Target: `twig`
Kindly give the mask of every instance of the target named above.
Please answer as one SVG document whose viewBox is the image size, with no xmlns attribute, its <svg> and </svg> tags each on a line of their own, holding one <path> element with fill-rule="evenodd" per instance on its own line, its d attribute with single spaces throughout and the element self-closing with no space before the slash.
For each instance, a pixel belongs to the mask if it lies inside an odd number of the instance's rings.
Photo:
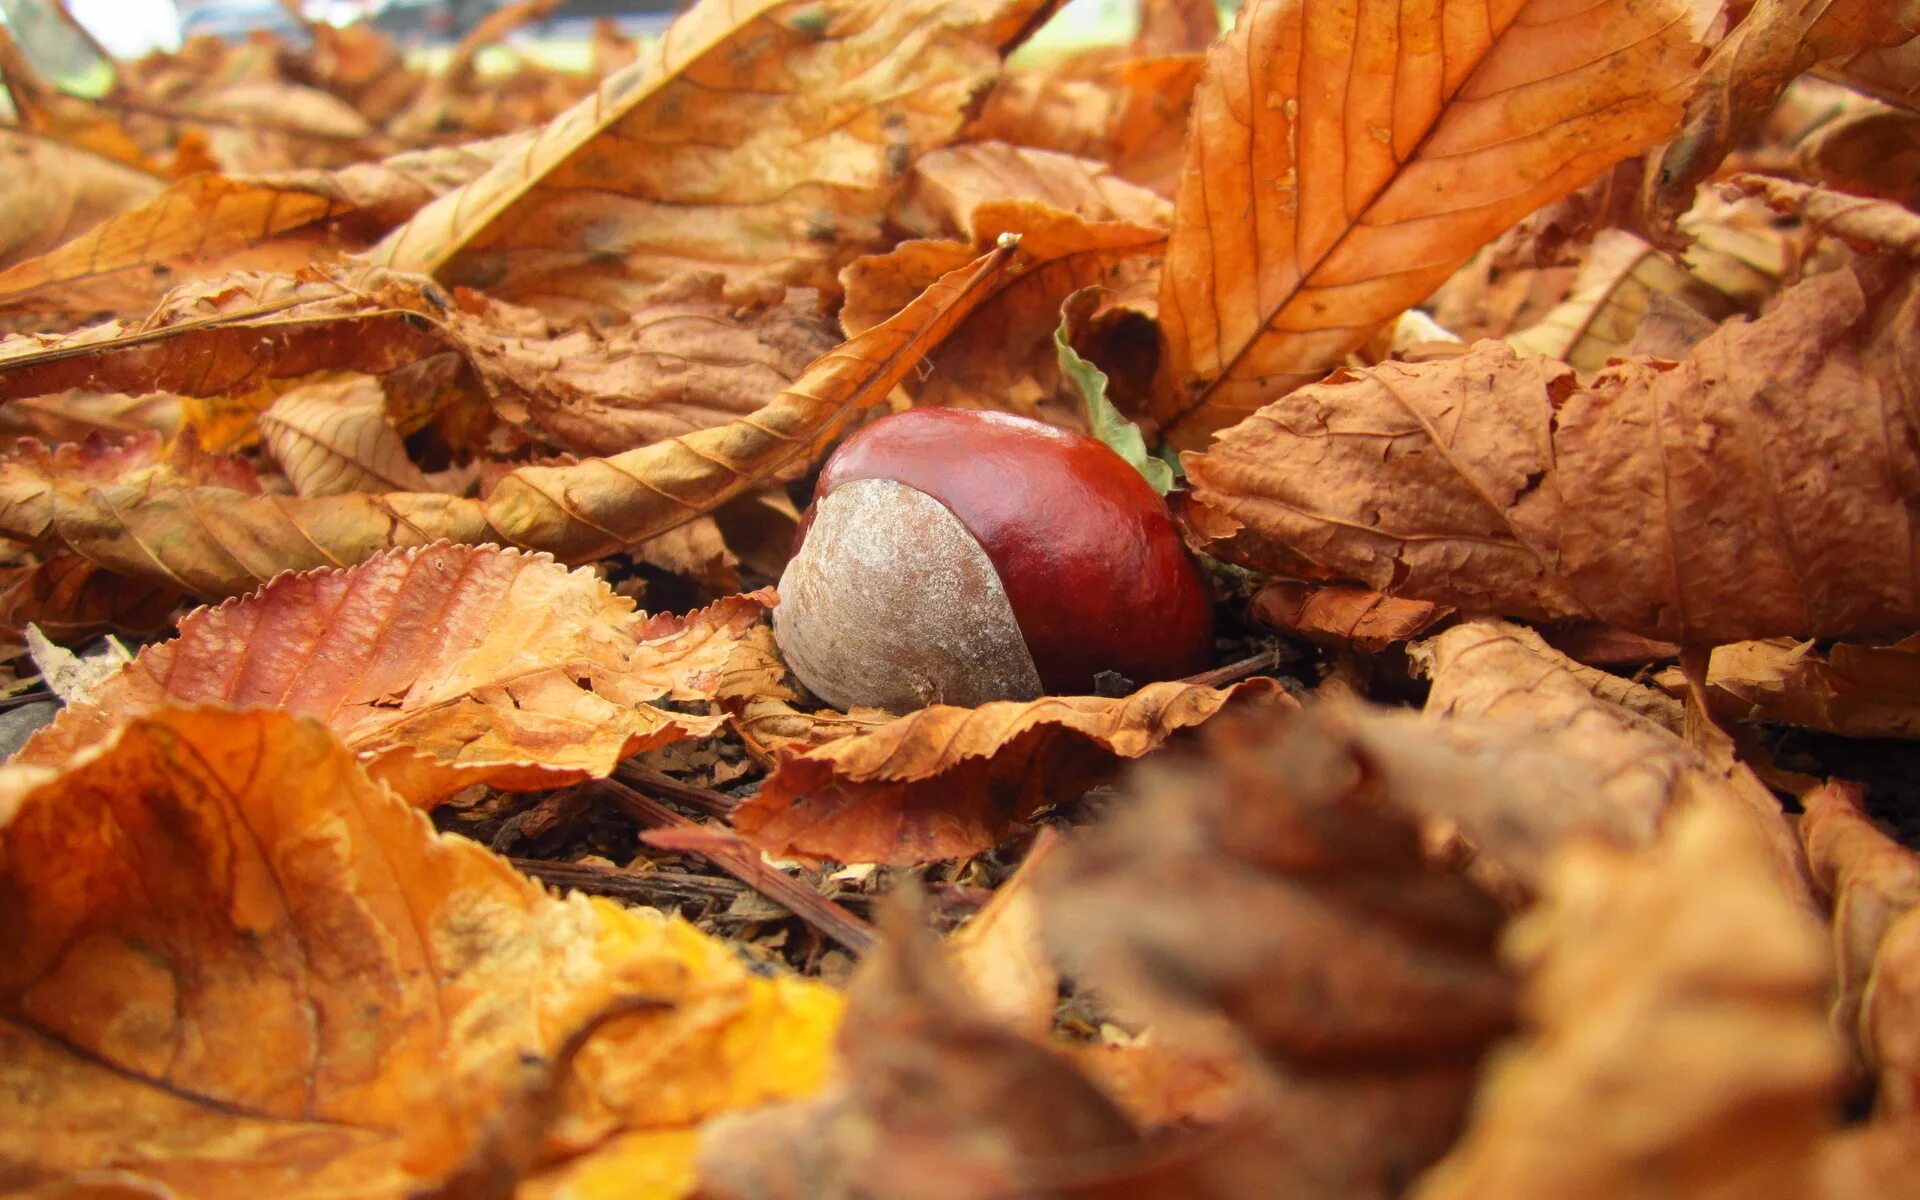
<svg viewBox="0 0 1920 1200">
<path fill-rule="evenodd" d="M 877 940 L 873 926 L 820 894 L 809 885 L 767 865 L 753 849 L 724 831 L 697 822 L 611 778 L 597 785 L 627 815 L 645 829 L 695 837 L 674 839 L 674 849 L 697 855 L 769 899 L 789 910 L 824 936 L 857 954 L 864 953 Z"/>
<path fill-rule="evenodd" d="M 1218 687 L 1247 678 L 1278 667 L 1283 659 L 1277 646 L 1271 646 L 1256 654 L 1211 670 L 1184 677 L 1180 682 L 1202 686 Z"/>
<path fill-rule="evenodd" d="M 616 770 L 616 776 L 632 785 L 685 806 L 716 817 L 726 817 L 743 802 L 739 799 L 714 790 L 686 783 L 631 761 L 620 763 Z"/>
<path fill-rule="evenodd" d="M 634 872 L 584 863 L 560 862 L 513 857 L 508 860 L 521 872 L 554 886 L 662 907 L 666 905 L 728 901 L 744 890 L 736 881 L 689 873 L 664 871 Z"/>
</svg>

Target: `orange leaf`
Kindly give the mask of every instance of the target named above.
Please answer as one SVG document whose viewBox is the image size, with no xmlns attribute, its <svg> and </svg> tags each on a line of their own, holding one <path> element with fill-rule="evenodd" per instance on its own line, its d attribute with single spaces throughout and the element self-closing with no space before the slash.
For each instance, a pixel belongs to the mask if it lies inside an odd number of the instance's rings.
<svg viewBox="0 0 1920 1200">
<path fill-rule="evenodd" d="M 882 5 L 823 4 L 797 9 L 781 0 L 702 0 L 678 18 L 652 50 L 546 126 L 528 147 L 465 187 L 427 207 L 370 253 L 381 264 L 487 289 L 499 297 L 546 308 L 623 309 L 625 291 L 694 268 L 723 270 L 735 286 L 774 281 L 835 290 L 834 270 L 862 246 L 875 240 L 897 176 L 914 157 L 953 138 L 970 95 L 998 71 L 999 54 L 1048 3 L 1043 0 L 906 0 Z"/>
<path fill-rule="evenodd" d="M 1556 0 L 1442 0 L 1413 11 L 1396 5 L 1253 0 L 1208 59 L 1208 75 L 1198 93 L 1161 291 L 1167 357 L 1154 414 L 1176 444 L 1189 448 L 1295 387 L 1319 378 L 1383 324 L 1430 292 L 1479 247 L 1526 213 L 1567 193 L 1670 132 L 1698 55 L 1689 0 L 1607 0 L 1575 9 Z"/>
<path fill-rule="evenodd" d="M 119 1184 L 214 1200 L 256 1197 L 416 1197 L 477 1162 L 494 1165 L 509 1183 L 527 1168 L 552 1167 L 620 1133 L 668 1136 L 653 1169 L 686 1171 L 690 1133 L 714 1112 L 809 1092 L 820 1084 L 839 1000 L 814 984 L 755 977 L 728 948 L 678 921 L 578 896 L 558 900 L 471 841 L 435 834 L 423 817 L 370 779 L 324 727 L 283 713 L 162 710 L 132 723 L 115 743 L 56 774 L 43 767 L 0 767 L 0 1176 L 9 1188 L 112 1168 Z"/>
<path fill-rule="evenodd" d="M 474 782 L 517 791 L 549 788 L 608 774 L 623 757 L 687 736 L 711 733 L 721 720 L 664 711 L 647 701 L 709 699 L 737 640 L 757 623 L 766 594 L 735 597 L 685 617 L 646 617 L 589 571 L 569 572 L 545 557 L 494 548 L 441 545 L 380 555 L 353 569 L 283 576 L 248 598 L 187 614 L 175 639 L 148 648 L 21 749 L 16 761 L 53 765 L 106 740 L 125 721 L 166 705 L 217 702 L 243 707 L 268 706 L 324 720 L 367 763 L 369 772 L 425 807 Z"/>
<path fill-rule="evenodd" d="M 1000 248 L 937 281 L 895 316 L 817 359 L 792 385 L 745 418 L 614 456 L 561 467 L 527 466 L 507 473 L 483 501 L 422 492 L 304 498 L 240 497 L 215 489 L 86 487 L 0 467 L 0 534 L 44 549 L 69 548 L 120 574 L 166 580 L 197 596 L 224 597 L 246 591 L 284 571 L 353 564 L 383 550 L 439 540 L 502 543 L 587 562 L 681 525 L 803 463 L 835 438 L 856 411 L 878 404 L 987 295 L 1007 267 L 1011 251 Z M 149 372 L 151 353 L 172 369 L 186 370 L 193 346 L 212 359 L 203 369 L 260 372 L 246 351 L 277 339 L 282 356 L 267 369 L 303 374 L 346 358 L 413 361 L 438 343 L 407 315 L 331 292 L 302 309 L 319 285 L 283 285 L 278 300 L 245 309 L 238 325 L 182 319 L 176 340 L 106 328 L 66 338 L 56 350 L 0 345 L 0 368 L 10 346 L 31 380 L 94 378 L 93 363 Z M 123 353 L 89 357 L 89 346 L 106 341 Z M 368 329 L 397 330 L 385 347 Z"/>
<path fill-rule="evenodd" d="M 161 189 L 161 181 L 121 163 L 42 137 L 13 129 L 0 129 L 0 181 L 6 197 L 5 232 L 0 235 L 0 266 L 11 267 L 68 242 L 96 223 L 138 206 Z"/>
<path fill-rule="evenodd" d="M 1915 298 L 1895 294 L 1876 325 L 1875 304 L 1852 273 L 1842 270 L 1801 283 L 1759 321 L 1726 323 L 1679 364 L 1641 358 L 1621 361 L 1581 387 L 1571 368 L 1484 342 L 1458 359 L 1348 371 L 1276 402 L 1228 432 L 1207 453 L 1185 455 L 1190 480 L 1224 552 L 1251 566 L 1290 570 L 1289 554 L 1392 594 L 1458 607 L 1542 619 L 1578 616 L 1670 642 L 1710 642 L 1780 635 L 1836 636 L 1910 627 L 1920 616 L 1910 532 L 1920 515 L 1902 481 L 1920 465 L 1913 421 L 1920 408 L 1903 358 L 1913 353 Z"/>
<path fill-rule="evenodd" d="M 778 768 L 757 793 L 732 814 L 733 823 L 748 839 L 776 856 L 799 854 L 855 862 L 918 862 L 965 856 L 990 849 L 1041 808 L 1070 799 L 1116 769 L 1120 760 L 1144 756 L 1180 730 L 1206 722 L 1232 700 L 1275 702 L 1281 693 L 1272 680 L 1255 679 L 1221 690 L 1174 681 L 1152 684 L 1123 699 L 1078 696 L 989 703 L 974 709 L 937 705 L 801 753 L 783 752 Z"/>
</svg>

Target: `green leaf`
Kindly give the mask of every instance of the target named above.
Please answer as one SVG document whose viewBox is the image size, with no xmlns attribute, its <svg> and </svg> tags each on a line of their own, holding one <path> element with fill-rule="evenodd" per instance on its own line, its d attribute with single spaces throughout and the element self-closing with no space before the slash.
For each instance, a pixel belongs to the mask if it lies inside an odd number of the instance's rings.
<svg viewBox="0 0 1920 1200">
<path fill-rule="evenodd" d="M 1108 379 L 1105 373 L 1078 354 L 1068 342 L 1068 322 L 1064 319 L 1054 335 L 1060 368 L 1080 393 L 1086 408 L 1091 433 L 1137 469 L 1158 494 L 1165 496 L 1174 485 L 1174 472 L 1167 463 L 1149 453 L 1139 429 L 1116 409 L 1106 396 Z"/>
</svg>

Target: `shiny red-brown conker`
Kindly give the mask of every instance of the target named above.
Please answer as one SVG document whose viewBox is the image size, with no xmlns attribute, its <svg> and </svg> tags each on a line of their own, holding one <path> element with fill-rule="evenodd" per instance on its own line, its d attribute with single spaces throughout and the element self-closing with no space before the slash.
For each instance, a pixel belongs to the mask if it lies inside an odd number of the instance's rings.
<svg viewBox="0 0 1920 1200">
<path fill-rule="evenodd" d="M 1129 463 L 1096 439 L 1016 415 L 980 410 L 920 408 L 882 418 L 849 437 L 825 464 L 815 490 L 815 504 L 841 486 L 862 479 L 895 480 L 936 500 L 957 518 L 992 561 L 1046 692 L 1057 694 L 1087 693 L 1101 671 L 1113 671 L 1138 684 L 1202 671 L 1211 659 L 1212 613 L 1207 584 L 1183 545 L 1162 498 Z"/>
</svg>

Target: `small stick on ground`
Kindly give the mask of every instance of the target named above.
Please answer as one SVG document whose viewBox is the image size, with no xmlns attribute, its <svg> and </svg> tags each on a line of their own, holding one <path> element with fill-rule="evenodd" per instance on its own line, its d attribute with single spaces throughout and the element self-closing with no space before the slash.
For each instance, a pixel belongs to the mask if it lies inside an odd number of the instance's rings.
<svg viewBox="0 0 1920 1200">
<path fill-rule="evenodd" d="M 627 815 L 645 829 L 666 832 L 674 850 L 695 854 L 793 913 L 824 936 L 858 955 L 873 946 L 877 935 L 870 924 L 820 894 L 809 885 L 767 865 L 756 851 L 724 830 L 704 825 L 615 780 L 605 780 L 598 786 Z"/>
<path fill-rule="evenodd" d="M 743 801 L 714 790 L 686 783 L 636 763 L 630 761 L 619 764 L 615 773 L 618 778 L 635 787 L 693 809 L 717 817 L 726 817 Z"/>
<path fill-rule="evenodd" d="M 512 857 L 508 860 L 521 872 L 554 886 L 659 907 L 729 901 L 746 889 L 734 880 L 681 872 L 661 871 L 635 872 L 584 863 L 558 862 Z"/>
<path fill-rule="evenodd" d="M 1211 670 L 1184 677 L 1181 682 L 1200 686 L 1219 687 L 1277 668 L 1283 659 L 1277 646 L 1270 646 L 1261 652 Z"/>
</svg>

